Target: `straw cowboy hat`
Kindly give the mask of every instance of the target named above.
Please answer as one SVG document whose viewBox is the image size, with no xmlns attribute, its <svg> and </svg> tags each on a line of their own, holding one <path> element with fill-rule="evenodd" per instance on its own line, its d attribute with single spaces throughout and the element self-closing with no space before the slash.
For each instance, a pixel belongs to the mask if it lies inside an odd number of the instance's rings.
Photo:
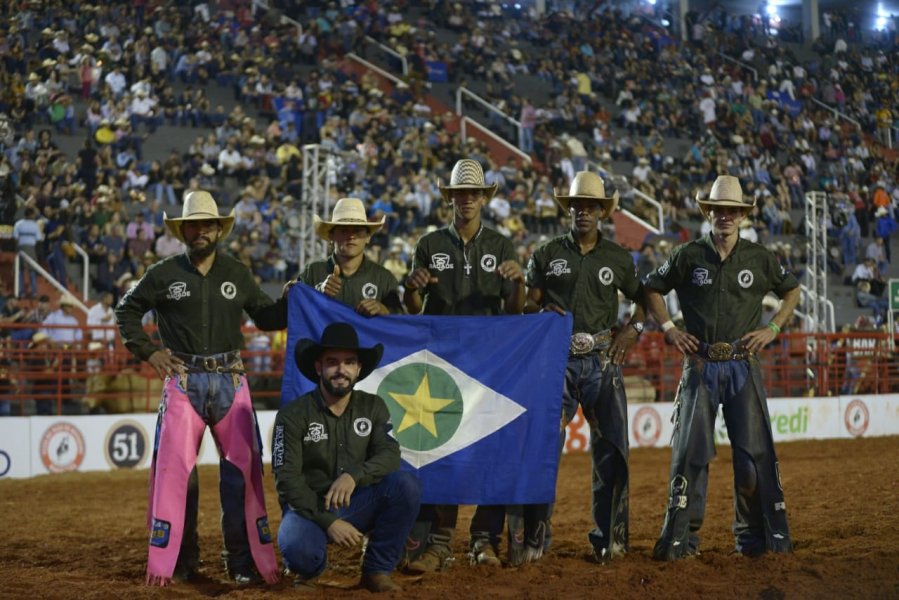
<svg viewBox="0 0 899 600">
<path fill-rule="evenodd" d="M 324 350 L 329 349 L 353 350 L 357 352 L 361 366 L 358 381 L 364 379 L 376 368 L 380 361 L 383 353 L 383 345 L 379 343 L 370 348 L 360 347 L 356 331 L 349 323 L 336 322 L 328 325 L 324 330 L 322 334 L 321 342 L 306 338 L 300 339 L 297 343 L 294 354 L 297 367 L 304 376 L 314 382 L 318 383 L 320 378 L 315 366 L 315 361 L 319 359 Z"/>
<path fill-rule="evenodd" d="M 31 342 L 29 346 L 33 347 L 41 343 L 46 342 L 50 340 L 50 336 L 45 332 L 37 332 L 33 334 Z"/>
<path fill-rule="evenodd" d="M 484 190 L 487 195 L 487 200 L 491 199 L 495 194 L 497 190 L 497 184 L 487 185 L 482 167 L 478 161 L 471 159 L 461 159 L 455 165 L 452 171 L 449 184 L 445 186 L 441 186 L 438 180 L 438 188 L 445 201 L 450 202 L 451 198 L 450 195 L 452 191 L 459 190 Z"/>
<path fill-rule="evenodd" d="M 76 302 L 75 302 L 74 298 L 68 295 L 65 295 L 60 298 L 59 303 L 59 307 L 67 306 L 72 307 L 76 306 Z"/>
<path fill-rule="evenodd" d="M 221 240 L 227 238 L 233 228 L 235 218 L 233 212 L 225 217 L 220 215 L 215 200 L 209 192 L 200 190 L 191 192 L 186 195 L 182 209 L 182 216 L 178 218 L 170 218 L 164 212 L 164 222 L 171 235 L 184 243 L 182 225 L 185 221 L 214 219 L 220 221 L 222 228 Z"/>
<path fill-rule="evenodd" d="M 366 210 L 362 201 L 355 198 L 340 198 L 332 210 L 332 216 L 330 221 L 323 220 L 317 215 L 313 215 L 313 223 L 316 234 L 323 239 L 330 240 L 330 235 L 333 228 L 340 225 L 351 226 L 360 226 L 368 228 L 370 235 L 379 230 L 384 224 L 386 216 L 382 216 L 380 221 L 371 222 L 367 218 Z"/>
<path fill-rule="evenodd" d="M 619 195 L 617 191 L 611 196 L 607 196 L 604 187 L 604 183 L 598 174 L 587 171 L 582 171 L 577 173 L 571 183 L 568 195 L 562 195 L 554 194 L 554 199 L 566 214 L 571 200 L 576 199 L 594 200 L 600 202 L 607 215 L 611 215 L 618 205 Z"/>
<path fill-rule="evenodd" d="M 708 198 L 701 198 L 698 192 L 696 198 L 700 210 L 705 218 L 709 218 L 708 211 L 715 206 L 722 207 L 733 207 L 742 208 L 747 210 L 752 208 L 755 204 L 755 197 L 749 197 L 744 198 L 741 186 L 738 178 L 730 175 L 722 175 L 717 177 L 710 191 Z"/>
</svg>

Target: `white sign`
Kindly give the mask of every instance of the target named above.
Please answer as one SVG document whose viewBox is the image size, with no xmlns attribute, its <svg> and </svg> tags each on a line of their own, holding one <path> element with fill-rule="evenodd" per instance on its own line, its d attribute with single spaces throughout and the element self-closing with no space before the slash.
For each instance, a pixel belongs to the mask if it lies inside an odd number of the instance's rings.
<svg viewBox="0 0 899 600">
<path fill-rule="evenodd" d="M 0 417 L 0 478 L 21 478 L 71 471 L 101 471 L 149 468 L 155 436 L 156 415 L 149 413 L 93 416 Z M 814 439 L 829 439 L 899 435 L 899 394 L 833 397 L 769 399 L 768 406 L 775 442 Z M 629 441 L 631 447 L 668 447 L 673 432 L 671 403 L 628 404 Z M 589 444 L 589 427 L 579 412 L 567 429 L 566 452 L 587 451 Z M 276 411 L 262 411 L 257 414 L 261 437 L 263 461 L 270 462 L 272 433 Z M 207 428 L 199 454 L 198 464 L 213 465 L 219 462 L 218 450 Z M 716 427 L 716 443 L 728 444 L 723 417 L 719 412 Z"/>
</svg>

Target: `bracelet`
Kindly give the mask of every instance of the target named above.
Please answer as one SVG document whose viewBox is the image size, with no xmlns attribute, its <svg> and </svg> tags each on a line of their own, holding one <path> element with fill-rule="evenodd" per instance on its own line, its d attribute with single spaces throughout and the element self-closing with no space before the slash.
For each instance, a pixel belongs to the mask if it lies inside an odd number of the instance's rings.
<svg viewBox="0 0 899 600">
<path fill-rule="evenodd" d="M 768 328 L 772 330 L 775 334 L 776 335 L 780 333 L 781 329 L 773 320 L 768 323 Z"/>
<path fill-rule="evenodd" d="M 667 332 L 672 329 L 676 327 L 675 323 L 671 320 L 669 318 L 669 320 L 662 324 L 661 327 L 663 332 Z"/>
</svg>

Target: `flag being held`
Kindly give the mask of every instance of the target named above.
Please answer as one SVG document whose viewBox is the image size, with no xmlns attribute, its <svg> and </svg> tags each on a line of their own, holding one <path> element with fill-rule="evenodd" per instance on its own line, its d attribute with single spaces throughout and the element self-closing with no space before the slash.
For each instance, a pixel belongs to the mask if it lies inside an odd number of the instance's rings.
<svg viewBox="0 0 899 600">
<path fill-rule="evenodd" d="M 293 355 L 295 345 L 300 338 L 319 339 L 327 324 L 337 321 L 349 322 L 356 330 L 362 346 L 385 345 L 379 367 L 355 387 L 380 396 L 387 404 L 393 424 L 393 433 L 402 448 L 403 468 L 415 471 L 422 482 L 422 502 L 437 504 L 524 504 L 554 501 L 560 435 L 561 401 L 572 319 L 549 313 L 521 316 L 415 316 L 393 315 L 369 318 L 301 283 L 290 289 L 287 357 Z M 300 374 L 293 361 L 286 361 L 281 402 L 290 402 L 311 390 L 315 385 Z"/>
</svg>

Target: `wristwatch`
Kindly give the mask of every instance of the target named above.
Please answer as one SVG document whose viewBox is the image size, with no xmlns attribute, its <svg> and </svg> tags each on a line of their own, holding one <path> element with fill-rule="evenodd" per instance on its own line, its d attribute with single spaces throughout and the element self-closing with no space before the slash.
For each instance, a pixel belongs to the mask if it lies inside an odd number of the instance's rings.
<svg viewBox="0 0 899 600">
<path fill-rule="evenodd" d="M 642 334 L 644 331 L 644 323 L 642 322 L 636 321 L 632 321 L 628 324 L 637 332 L 638 336 Z"/>
</svg>

